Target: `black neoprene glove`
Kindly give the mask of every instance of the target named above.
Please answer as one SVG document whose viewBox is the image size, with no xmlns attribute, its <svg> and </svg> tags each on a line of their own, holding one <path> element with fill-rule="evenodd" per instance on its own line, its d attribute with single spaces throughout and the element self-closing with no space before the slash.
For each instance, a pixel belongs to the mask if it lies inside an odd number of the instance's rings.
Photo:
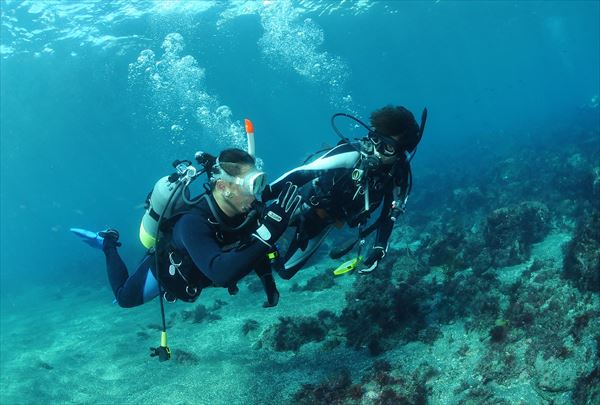
<svg viewBox="0 0 600 405">
<path fill-rule="evenodd" d="M 290 182 L 287 182 L 286 185 L 279 194 L 276 200 L 267 208 L 264 216 L 261 221 L 261 225 L 252 235 L 270 247 L 278 240 L 288 226 L 291 216 L 302 201 L 302 197 L 298 193 L 298 187 Z"/>
<path fill-rule="evenodd" d="M 362 274 L 370 273 L 376 269 L 378 265 L 380 260 L 384 257 L 386 252 L 384 248 L 379 246 L 376 246 L 372 248 L 367 257 L 360 266 L 359 273 Z"/>
<path fill-rule="evenodd" d="M 271 185 L 267 185 L 264 189 L 260 197 L 260 201 L 264 203 L 271 200 L 275 198 L 274 192 L 273 191 Z"/>
<path fill-rule="evenodd" d="M 262 306 L 266 308 L 269 307 L 273 307 L 277 305 L 279 300 L 279 293 L 276 287 L 275 281 L 271 272 L 260 277 L 267 297 L 267 301 Z"/>
</svg>

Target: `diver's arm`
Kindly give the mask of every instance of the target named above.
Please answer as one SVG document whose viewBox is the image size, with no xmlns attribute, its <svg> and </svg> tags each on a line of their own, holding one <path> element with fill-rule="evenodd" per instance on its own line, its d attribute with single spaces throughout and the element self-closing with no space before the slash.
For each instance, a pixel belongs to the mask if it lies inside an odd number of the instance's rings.
<svg viewBox="0 0 600 405">
<path fill-rule="evenodd" d="M 176 224 L 173 235 L 174 242 L 182 246 L 188 253 L 199 270 L 218 286 L 228 286 L 242 278 L 252 270 L 257 260 L 265 256 L 268 250 L 268 246 L 253 239 L 248 245 L 226 252 L 222 251 L 215 238 L 214 232 L 205 219 L 197 215 L 184 215 Z"/>
<path fill-rule="evenodd" d="M 256 262 L 254 266 L 255 272 L 259 277 L 263 286 L 267 299 L 267 301 L 263 303 L 263 307 L 273 307 L 277 305 L 279 300 L 279 293 L 276 286 L 275 280 L 272 274 L 271 265 L 269 259 L 265 256 L 264 256 Z"/>
<path fill-rule="evenodd" d="M 374 248 L 380 248 L 384 250 L 384 252 L 387 251 L 388 240 L 389 240 L 393 228 L 394 222 L 390 217 L 390 213 L 392 209 L 393 197 L 392 189 L 389 192 L 385 194 L 382 209 L 380 215 L 380 219 L 374 244 Z"/>
<path fill-rule="evenodd" d="M 267 201 L 276 197 L 287 182 L 291 182 L 300 187 L 312 180 L 322 175 L 334 170 L 345 170 L 353 168 L 360 156 L 358 151 L 348 144 L 343 144 L 334 148 L 321 157 L 310 163 L 296 168 L 286 173 L 281 176 L 268 186 L 263 195 L 263 201 Z"/>
<path fill-rule="evenodd" d="M 393 184 L 384 197 L 382 210 L 380 214 L 380 221 L 377 230 L 374 246 L 374 248 L 378 248 L 383 249 L 384 253 L 387 251 L 388 241 L 391 235 L 397 217 L 403 212 L 407 196 L 408 186 L 408 171 L 403 171 L 398 175 L 397 180 Z"/>
<path fill-rule="evenodd" d="M 384 196 L 383 204 L 379 218 L 377 220 L 377 232 L 374 244 L 369 251 L 366 257 L 360 266 L 359 273 L 363 274 L 372 272 L 377 268 L 379 261 L 385 257 L 387 251 L 389 238 L 390 238 L 394 223 L 390 215 L 392 210 L 393 196 L 393 192 L 391 188 Z"/>
</svg>

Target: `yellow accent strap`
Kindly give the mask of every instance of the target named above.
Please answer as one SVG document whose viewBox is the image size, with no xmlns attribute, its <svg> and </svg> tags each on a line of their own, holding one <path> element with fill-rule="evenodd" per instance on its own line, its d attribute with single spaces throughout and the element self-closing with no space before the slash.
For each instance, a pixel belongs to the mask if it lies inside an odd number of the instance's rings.
<svg viewBox="0 0 600 405">
<path fill-rule="evenodd" d="M 156 240 L 155 237 L 148 233 L 145 228 L 142 221 L 141 225 L 140 223 L 139 237 L 142 244 L 146 249 L 150 249 L 151 248 L 156 244 Z"/>
</svg>

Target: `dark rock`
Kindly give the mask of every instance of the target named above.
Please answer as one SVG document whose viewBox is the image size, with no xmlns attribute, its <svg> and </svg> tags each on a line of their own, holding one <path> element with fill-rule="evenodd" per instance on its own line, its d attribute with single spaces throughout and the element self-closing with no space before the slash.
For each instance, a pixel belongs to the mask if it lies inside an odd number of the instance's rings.
<svg viewBox="0 0 600 405">
<path fill-rule="evenodd" d="M 460 207 L 467 212 L 471 212 L 484 206 L 486 202 L 486 198 L 479 188 L 474 186 L 470 186 L 470 187 L 454 189 L 453 192 L 453 203 Z"/>
<path fill-rule="evenodd" d="M 215 314 L 210 311 L 203 305 L 199 304 L 192 310 L 186 311 L 182 311 L 181 316 L 182 320 L 186 321 L 190 321 L 190 320 L 194 323 L 201 323 L 205 321 L 212 321 L 222 319 L 219 315 Z"/>
<path fill-rule="evenodd" d="M 278 324 L 274 325 L 266 330 L 264 339 L 277 351 L 297 351 L 303 345 L 309 342 L 320 342 L 326 337 L 328 329 L 325 323 L 316 318 L 306 317 L 300 317 L 296 318 L 288 317 L 281 317 Z"/>
<path fill-rule="evenodd" d="M 244 335 L 248 335 L 249 333 L 258 329 L 259 325 L 258 321 L 251 319 L 247 319 L 244 323 L 242 327 L 242 332 Z"/>
<path fill-rule="evenodd" d="M 44 361 L 39 360 L 37 366 L 40 368 L 47 370 L 53 370 L 54 368 L 53 366 L 48 363 Z"/>
<path fill-rule="evenodd" d="M 227 305 L 229 305 L 228 302 L 218 299 L 216 299 L 212 307 L 211 306 L 211 311 L 215 311 L 218 310 Z"/>
<path fill-rule="evenodd" d="M 596 404 L 600 403 L 600 369 L 597 365 L 590 373 L 577 379 L 575 387 L 572 394 L 573 404 Z"/>
<path fill-rule="evenodd" d="M 200 358 L 196 355 L 190 352 L 185 351 L 180 349 L 175 349 L 173 352 L 173 356 L 175 360 L 176 363 L 187 365 L 196 365 L 200 364 Z"/>
<path fill-rule="evenodd" d="M 490 338 L 491 336 L 491 341 L 495 343 L 499 343 L 504 342 L 507 336 L 507 330 L 506 325 L 495 325 L 489 332 Z"/>
<path fill-rule="evenodd" d="M 575 232 L 575 236 L 567 246 L 563 262 L 563 274 L 565 278 L 572 280 L 575 286 L 581 291 L 600 291 L 600 212 L 596 212 L 580 221 Z"/>
<path fill-rule="evenodd" d="M 430 244 L 429 251 L 430 254 L 429 259 L 429 264 L 433 266 L 438 266 L 445 265 L 452 268 L 459 267 L 464 267 L 463 263 L 456 264 L 456 261 L 459 257 L 459 252 L 463 244 L 464 238 L 464 234 L 457 230 L 451 230 L 438 239 L 437 239 Z"/>
<path fill-rule="evenodd" d="M 484 235 L 487 245 L 491 249 L 494 265 L 499 267 L 519 264 L 529 259 L 531 245 L 542 240 L 550 232 L 550 212 L 545 204 L 537 202 L 524 202 L 519 205 L 497 209 L 488 216 Z"/>
<path fill-rule="evenodd" d="M 362 396 L 364 392 L 362 386 L 352 384 L 350 373 L 348 369 L 342 369 L 317 385 L 309 384 L 303 385 L 301 389 L 294 396 L 294 403 L 301 405 L 316 405 L 345 404 L 356 403 Z"/>
</svg>

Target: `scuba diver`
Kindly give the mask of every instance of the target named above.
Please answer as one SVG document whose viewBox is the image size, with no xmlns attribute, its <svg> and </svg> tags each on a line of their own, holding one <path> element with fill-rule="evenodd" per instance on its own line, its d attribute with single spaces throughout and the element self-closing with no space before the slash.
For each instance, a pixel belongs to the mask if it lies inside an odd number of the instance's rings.
<svg viewBox="0 0 600 405">
<path fill-rule="evenodd" d="M 117 250 L 120 245 L 118 232 L 113 229 L 95 232 L 75 228 L 70 229 L 86 243 L 105 252 L 108 278 L 117 303 L 122 307 L 133 307 L 141 305 L 160 295 L 171 303 L 177 299 L 193 303 L 204 288 L 211 286 L 226 287 L 232 295 L 238 292 L 236 283 L 254 269 L 262 281 L 267 297 L 264 307 L 277 306 L 279 296 L 271 270 L 275 242 L 284 232 L 291 216 L 302 200 L 295 185 L 289 182 L 281 187 L 281 192 L 272 205 L 259 207 L 256 199 L 266 187 L 265 173 L 257 170 L 254 157 L 242 149 L 225 149 L 217 157 L 198 152 L 195 159 L 203 165 L 210 181 L 210 186 L 205 185 L 206 193 L 190 202 L 188 188 L 178 189 L 174 186 L 187 178 L 185 185 L 198 175 L 190 162 L 184 163 L 178 161 L 174 164 L 179 172 L 158 181 L 149 199 L 150 206 L 144 216 L 140 230 L 140 238 L 149 251 L 131 276 Z M 161 299 L 161 308 L 164 322 L 164 310 Z M 178 203 L 183 198 L 187 204 Z"/>
<path fill-rule="evenodd" d="M 289 279 L 299 271 L 319 247 L 334 226 L 339 228 L 346 224 L 351 228 L 359 228 L 359 234 L 357 239 L 331 252 L 331 258 L 338 258 L 352 249 L 357 242 L 361 240 L 357 258 L 343 271 L 335 274 L 342 274 L 359 264 L 359 273 L 371 273 L 386 255 L 389 239 L 395 221 L 404 210 L 412 184 L 412 178 L 410 162 L 422 137 L 427 115 L 427 108 L 423 112 L 420 126 L 416 121 L 413 114 L 402 106 L 386 106 L 371 113 L 370 126 L 350 115 L 339 113 L 332 116 L 332 127 L 342 139 L 337 146 L 315 160 L 286 173 L 265 189 L 262 201 L 267 201 L 280 193 L 288 182 L 301 186 L 304 201 L 289 223 L 297 229 L 295 235 L 276 269 L 282 278 Z M 367 136 L 353 142 L 344 137 L 335 126 L 335 119 L 338 115 L 350 118 L 368 130 Z M 360 251 L 365 237 L 377 229 L 375 241 L 365 259 L 361 260 Z M 380 214 L 376 221 L 365 227 L 370 217 L 381 205 Z"/>
</svg>

